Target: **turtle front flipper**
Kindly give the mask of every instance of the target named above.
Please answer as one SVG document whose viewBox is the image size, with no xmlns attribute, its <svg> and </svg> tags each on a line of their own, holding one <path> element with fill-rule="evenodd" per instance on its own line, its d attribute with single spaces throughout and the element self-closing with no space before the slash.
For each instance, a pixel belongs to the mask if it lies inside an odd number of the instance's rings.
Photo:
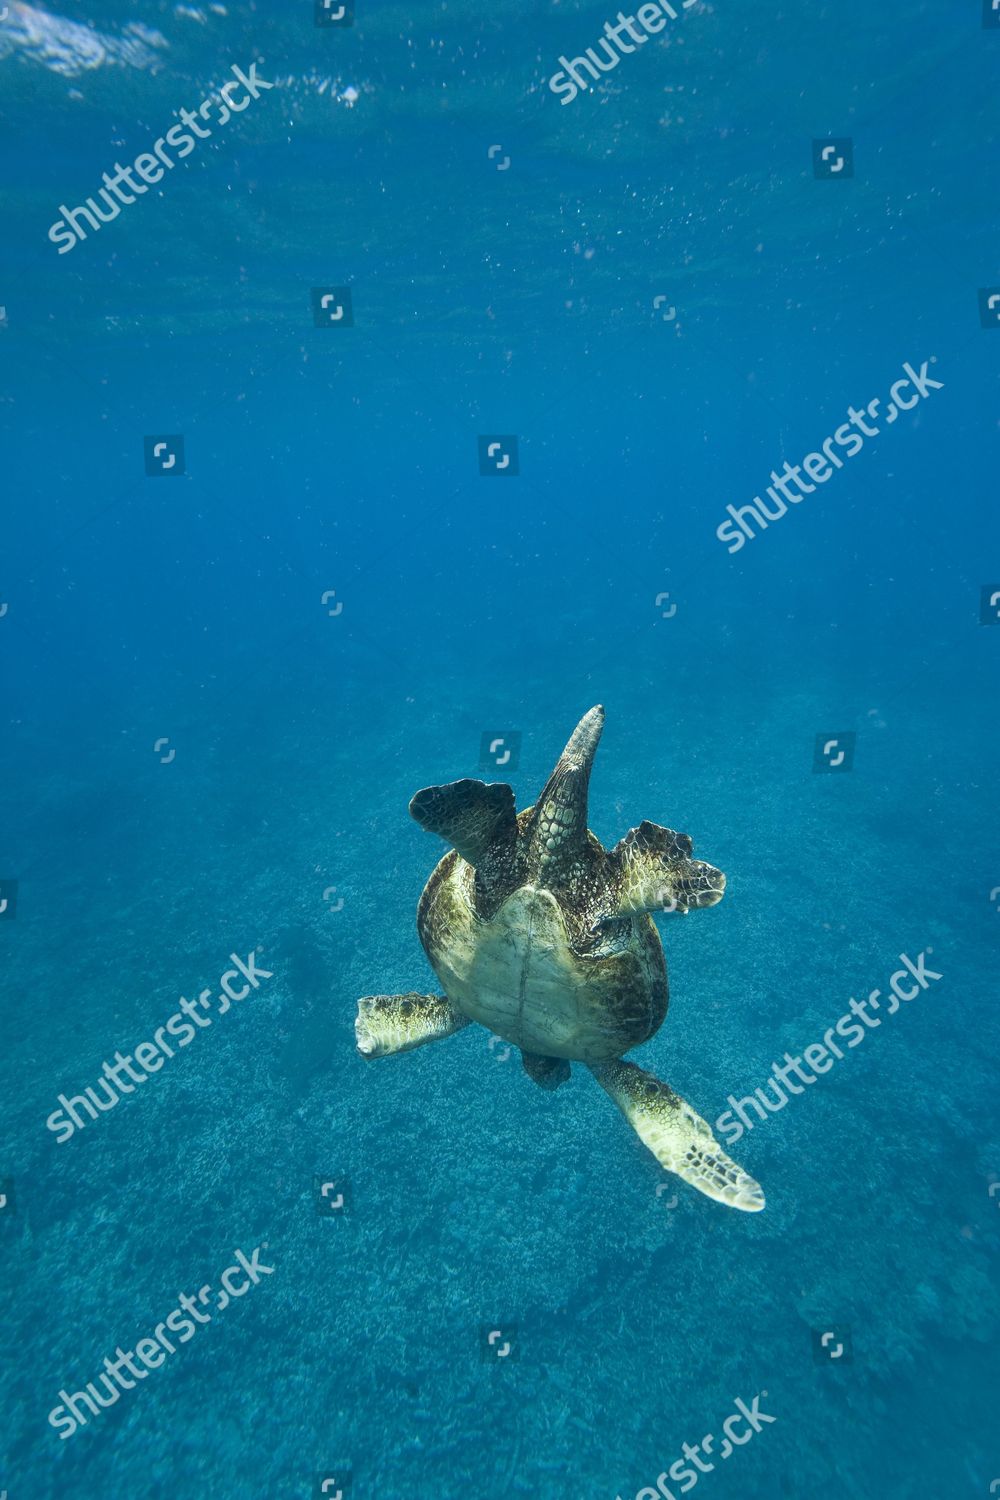
<svg viewBox="0 0 1000 1500">
<path fill-rule="evenodd" d="M 469 1018 L 462 1014 L 444 997 L 410 992 L 405 994 L 365 996 L 359 1000 L 355 1028 L 358 1052 L 369 1059 L 412 1050 L 424 1044 L 453 1034 L 469 1024 Z"/>
<path fill-rule="evenodd" d="M 478 870 L 488 862 L 496 863 L 509 854 L 517 840 L 517 827 L 514 792 L 510 785 L 465 779 L 450 784 L 426 788 L 416 793 L 409 804 L 410 814 L 423 828 L 440 836 L 454 847 L 462 858 Z"/>
<path fill-rule="evenodd" d="M 716 1141 L 707 1122 L 665 1084 L 634 1064 L 620 1059 L 590 1068 L 602 1088 L 606 1091 L 663 1168 L 674 1173 L 707 1196 L 749 1213 L 762 1210 L 766 1204 L 760 1186 L 728 1157 Z"/>
<path fill-rule="evenodd" d="M 569 1062 L 565 1058 L 549 1057 L 521 1050 L 523 1068 L 528 1075 L 537 1085 L 551 1092 L 570 1079 L 571 1074 Z"/>
<path fill-rule="evenodd" d="M 638 828 L 633 828 L 609 853 L 604 870 L 605 888 L 601 920 L 660 910 L 687 913 L 690 909 L 714 905 L 723 898 L 726 876 L 712 865 L 690 858 L 694 847 L 689 836 L 645 820 Z"/>
</svg>

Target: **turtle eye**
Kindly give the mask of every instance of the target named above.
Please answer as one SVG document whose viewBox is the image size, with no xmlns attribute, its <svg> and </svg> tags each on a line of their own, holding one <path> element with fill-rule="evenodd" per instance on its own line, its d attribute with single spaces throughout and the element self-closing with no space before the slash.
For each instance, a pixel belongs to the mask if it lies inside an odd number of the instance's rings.
<svg viewBox="0 0 1000 1500">
<path fill-rule="evenodd" d="M 400 1002 L 400 1010 L 402 1015 L 407 1016 L 411 1013 L 413 1006 L 411 1001 L 405 999 Z"/>
</svg>

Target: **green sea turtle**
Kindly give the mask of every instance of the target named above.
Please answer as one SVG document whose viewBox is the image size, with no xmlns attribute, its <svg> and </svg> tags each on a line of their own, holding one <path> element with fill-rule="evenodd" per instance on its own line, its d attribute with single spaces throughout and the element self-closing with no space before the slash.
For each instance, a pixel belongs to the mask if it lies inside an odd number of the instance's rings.
<svg viewBox="0 0 1000 1500">
<path fill-rule="evenodd" d="M 445 994 L 372 995 L 360 999 L 355 1026 L 358 1050 L 367 1059 L 405 1051 L 457 1032 L 474 1020 L 521 1051 L 524 1070 L 541 1087 L 553 1090 L 570 1077 L 570 1060 L 586 1064 L 660 1164 L 706 1195 L 744 1211 L 764 1208 L 761 1187 L 726 1156 L 705 1121 L 673 1090 L 622 1055 L 655 1035 L 668 1009 L 668 980 L 660 937 L 649 913 L 714 906 L 723 896 L 726 876 L 712 866 L 693 859 L 691 838 L 647 821 L 632 830 L 608 853 L 587 827 L 588 784 L 604 720 L 604 709 L 597 705 L 580 720 L 535 806 L 517 814 L 512 787 L 467 779 L 417 792 L 409 806 L 415 821 L 453 846 L 432 872 L 418 904 L 418 932 Z"/>
</svg>

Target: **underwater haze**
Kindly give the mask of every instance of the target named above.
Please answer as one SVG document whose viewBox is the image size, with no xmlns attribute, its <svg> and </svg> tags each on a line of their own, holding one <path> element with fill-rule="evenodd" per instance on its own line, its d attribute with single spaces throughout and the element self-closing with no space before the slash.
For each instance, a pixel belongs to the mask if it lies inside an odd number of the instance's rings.
<svg viewBox="0 0 1000 1500">
<path fill-rule="evenodd" d="M 655 1500 L 698 1491 L 697 1500 L 985 1500 L 1000 1487 L 1000 1112 L 998 1108 L 1000 458 L 1000 11 L 995 0 L 749 6 L 745 0 L 662 0 L 619 13 L 613 0 L 294 0 L 177 4 L 169 0 L 12 0 L 0 9 L 0 388 L 4 478 L 0 533 L 0 1498 L 97 1500 Z M 670 970 L 670 1012 L 633 1059 L 680 1093 L 767 1197 L 763 1213 L 734 1212 L 661 1167 L 581 1064 L 556 1092 L 536 1087 L 512 1048 L 478 1024 L 406 1055 L 365 1061 L 354 1046 L 358 997 L 439 989 L 416 932 L 416 903 L 444 847 L 407 814 L 416 790 L 465 778 L 507 782 L 530 808 L 582 714 L 607 711 L 590 788 L 589 825 L 608 850 L 645 819 L 688 834 L 728 885 L 712 910 L 656 914 Z"/>
</svg>

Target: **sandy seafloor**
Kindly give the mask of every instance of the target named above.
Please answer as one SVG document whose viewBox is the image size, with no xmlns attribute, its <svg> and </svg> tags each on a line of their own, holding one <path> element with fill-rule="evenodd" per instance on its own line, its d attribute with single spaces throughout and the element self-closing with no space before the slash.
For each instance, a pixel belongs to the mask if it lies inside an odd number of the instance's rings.
<svg viewBox="0 0 1000 1500">
<path fill-rule="evenodd" d="M 27 881 L 9 981 L 22 999 L 8 1070 L 23 1085 L 5 1101 L 24 1153 L 17 1220 L 4 1226 L 10 1277 L 31 1294 L 15 1300 L 5 1331 L 16 1366 L 14 1472 L 33 1465 L 58 1388 L 94 1377 L 104 1354 L 146 1332 L 181 1290 L 219 1273 L 233 1250 L 267 1242 L 275 1274 L 59 1453 L 51 1494 L 70 1477 L 85 1492 L 165 1494 L 192 1465 L 216 1496 L 255 1492 L 265 1452 L 275 1494 L 299 1494 L 303 1475 L 349 1462 L 359 1493 L 633 1494 L 744 1399 L 764 1391 L 775 1423 L 710 1478 L 717 1494 L 798 1494 L 803 1470 L 817 1494 L 914 1496 L 987 1471 L 997 1239 L 984 1184 L 998 1155 L 974 1101 L 987 1097 L 993 1064 L 982 1043 L 996 1026 L 982 976 L 993 915 L 960 865 L 945 896 L 926 888 L 927 850 L 975 847 L 978 829 L 958 787 L 976 769 L 952 736 L 938 796 L 894 752 L 893 716 L 867 735 L 865 777 L 793 775 L 819 706 L 805 689 L 757 695 L 732 682 L 729 714 L 644 705 L 641 684 L 616 683 L 593 786 L 591 823 L 608 842 L 646 814 L 685 829 L 730 878 L 722 906 L 663 923 L 674 995 L 664 1028 L 638 1055 L 713 1120 L 730 1091 L 752 1092 L 781 1054 L 820 1039 L 849 1001 L 886 982 L 899 953 L 931 949 L 944 978 L 732 1150 L 768 1192 L 764 1215 L 731 1214 L 663 1175 L 583 1069 L 554 1096 L 538 1091 L 478 1028 L 409 1056 L 365 1065 L 353 1051 L 353 1002 L 358 993 L 433 985 L 414 930 L 412 908 L 437 846 L 404 818 L 407 795 L 433 773 L 476 773 L 478 721 L 462 676 L 438 676 L 430 706 L 382 678 L 382 705 L 297 708 L 296 690 L 269 688 L 270 717 L 241 756 L 177 766 L 169 794 L 138 796 L 109 820 L 97 810 L 119 772 L 110 759 L 46 787 L 46 902 L 64 914 L 56 930 L 34 914 Z M 275 976 L 122 1104 L 61 1147 L 43 1127 L 57 1092 L 85 1087 L 117 1044 L 126 1050 L 216 975 L 229 952 L 255 950 Z M 584 698 L 572 684 L 552 685 L 546 725 L 527 730 L 517 782 L 536 789 Z M 850 1324 L 855 1362 L 837 1370 L 812 1363 L 810 1328 Z M 503 1369 L 479 1363 L 480 1324 L 517 1323 L 520 1359 Z M 332 1222 L 314 1211 L 313 1175 L 349 1176 L 350 1212 Z M 370 772 L 316 816 L 332 776 L 326 746 L 350 743 L 350 765 Z M 940 731 L 931 715 L 918 727 L 928 756 Z M 510 683 L 512 708 L 538 683 Z M 903 1452 L 885 1442 L 896 1428 L 908 1434 Z M 959 1352 L 969 1380 L 948 1378 Z M 344 908 L 321 898 L 336 883 Z"/>
</svg>

